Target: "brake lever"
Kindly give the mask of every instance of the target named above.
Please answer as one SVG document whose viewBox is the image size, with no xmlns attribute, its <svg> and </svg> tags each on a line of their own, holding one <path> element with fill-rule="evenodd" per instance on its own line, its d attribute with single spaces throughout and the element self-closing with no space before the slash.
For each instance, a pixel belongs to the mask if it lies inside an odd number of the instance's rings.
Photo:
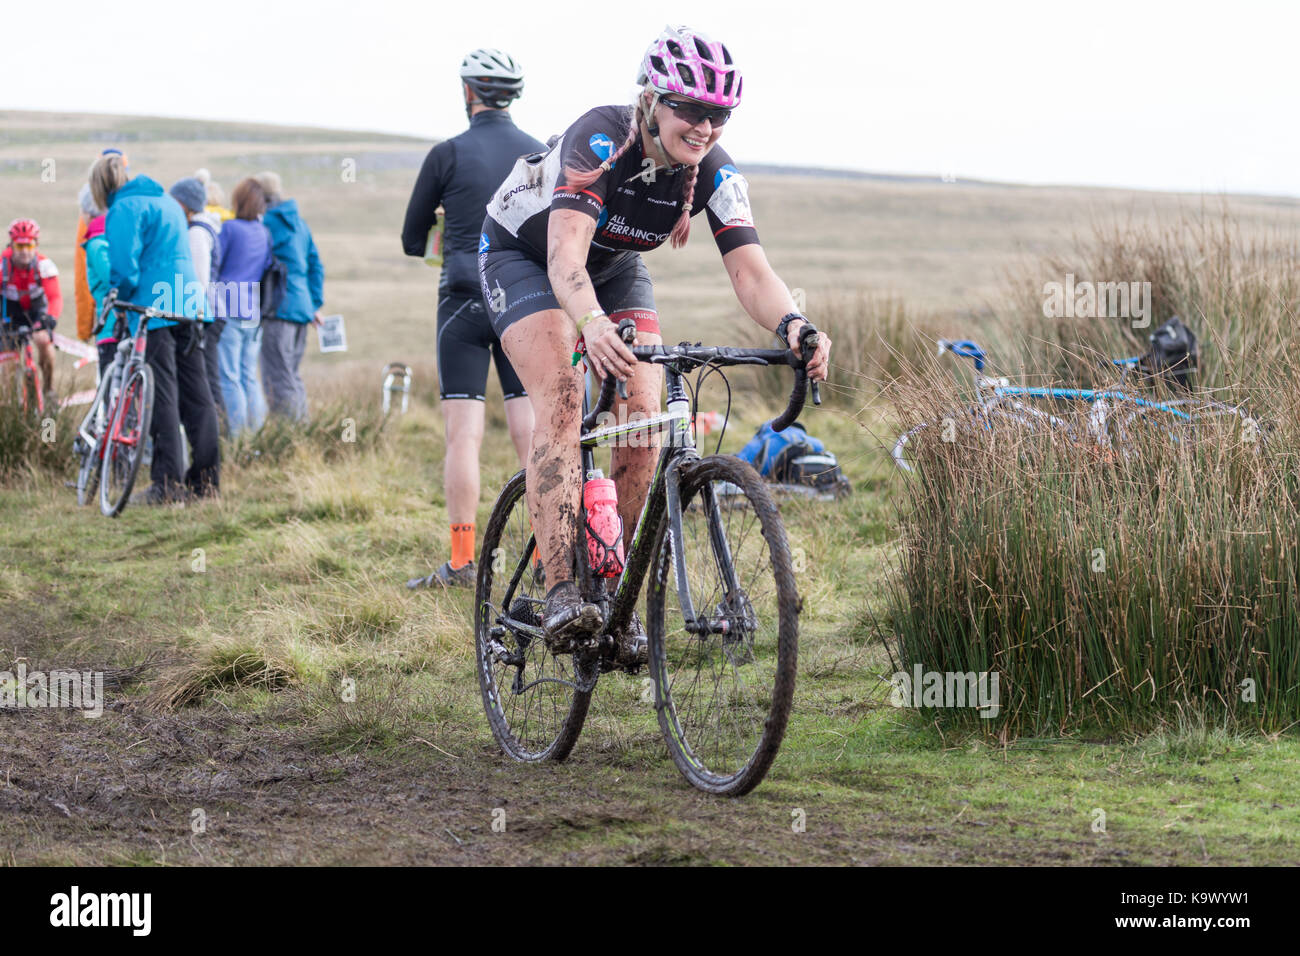
<svg viewBox="0 0 1300 956">
<path fill-rule="evenodd" d="M 636 334 L 636 325 L 634 320 L 630 318 L 623 318 L 617 327 L 618 334 L 625 344 L 630 345 L 635 342 Z M 626 386 L 626 382 L 622 379 L 617 379 L 617 393 L 620 398 L 626 401 L 629 397 Z"/>
<path fill-rule="evenodd" d="M 809 326 L 805 326 L 800 333 L 801 356 L 805 366 L 815 354 L 819 344 L 818 331 Z M 820 390 L 818 382 L 809 378 L 810 392 L 814 406 L 821 406 Z"/>
</svg>

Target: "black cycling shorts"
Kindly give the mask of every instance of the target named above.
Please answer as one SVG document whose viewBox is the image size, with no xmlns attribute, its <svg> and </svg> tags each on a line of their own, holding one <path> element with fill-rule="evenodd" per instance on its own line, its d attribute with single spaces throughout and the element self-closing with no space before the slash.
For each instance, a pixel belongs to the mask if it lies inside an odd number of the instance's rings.
<svg viewBox="0 0 1300 956">
<path fill-rule="evenodd" d="M 487 311 L 478 293 L 440 292 L 437 321 L 437 363 L 440 399 L 485 399 L 489 362 L 495 360 L 498 378 L 506 399 L 522 397 L 527 393 L 506 356 L 487 316 Z"/>
<path fill-rule="evenodd" d="M 480 275 L 493 326 L 499 338 L 517 321 L 539 311 L 560 309 L 544 265 L 518 249 L 490 247 L 479 256 Z M 590 276 L 600 306 L 611 319 L 625 313 L 636 319 L 642 331 L 659 333 L 653 287 L 647 268 L 637 252 L 627 252 L 619 255 L 601 271 Z"/>
</svg>

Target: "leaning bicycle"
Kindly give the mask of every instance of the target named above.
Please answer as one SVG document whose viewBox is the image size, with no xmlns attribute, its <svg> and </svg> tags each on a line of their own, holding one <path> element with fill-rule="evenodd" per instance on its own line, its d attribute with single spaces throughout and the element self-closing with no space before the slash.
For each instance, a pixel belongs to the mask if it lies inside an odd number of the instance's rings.
<svg viewBox="0 0 1300 956">
<path fill-rule="evenodd" d="M 514 474 L 499 494 L 484 536 L 475 599 L 476 654 L 483 702 L 493 736 L 507 755 L 524 762 L 566 759 L 578 739 L 600 674 L 617 670 L 636 674 L 639 663 L 620 661 L 616 637 L 630 621 L 645 584 L 645 622 L 656 715 L 674 764 L 693 786 L 713 794 L 742 795 L 762 781 L 780 748 L 790 713 L 796 676 L 799 599 L 785 528 L 765 482 L 748 464 L 730 455 L 701 456 L 695 444 L 684 377 L 693 371 L 738 366 L 788 365 L 795 369 L 795 386 L 787 407 L 772 427 L 787 428 L 803 409 L 808 382 L 805 365 L 818 346 L 815 329 L 802 336 L 800 357 L 788 350 L 690 346 L 631 346 L 636 361 L 662 365 L 666 371 L 667 412 L 645 419 L 596 428 L 600 415 L 612 406 L 616 380 L 607 377 L 596 406 L 585 414 L 579 450 L 585 476 L 594 471 L 594 449 L 614 441 L 660 437 L 662 448 L 647 498 L 612 593 L 592 569 L 587 547 L 574 548 L 574 579 L 587 601 L 600 607 L 604 624 L 596 635 L 568 652 L 554 651 L 540 626 L 547 587 L 525 501 L 526 472 Z M 618 330 L 629 343 L 636 333 L 632 321 L 624 320 Z M 581 543 L 588 516 L 581 508 L 576 522 Z M 821 402 L 813 382 L 813 403 Z"/>
<path fill-rule="evenodd" d="M 927 429 L 940 432 L 941 440 L 953 441 L 958 432 L 991 433 L 1014 427 L 1030 431 L 1049 429 L 1072 442 L 1093 446 L 1104 454 L 1131 454 L 1142 434 L 1154 433 L 1176 444 L 1189 427 L 1225 418 L 1238 419 L 1243 440 L 1262 447 L 1266 437 L 1267 425 L 1256 420 L 1245 407 L 1189 394 L 1172 397 L 1147 397 L 1128 387 L 1130 376 L 1149 365 L 1144 356 L 1108 360 L 1108 364 L 1122 370 L 1116 387 L 1101 389 L 1013 385 L 1008 378 L 984 374 L 988 356 L 973 340 L 939 340 L 937 352 L 971 360 L 974 368 L 975 402 L 932 421 L 918 423 L 897 437 L 890 454 L 894 462 L 902 471 L 911 472 L 915 467 L 913 449 L 918 436 Z M 1065 411 L 1070 406 L 1086 409 L 1086 416 L 1071 416 Z"/>
<path fill-rule="evenodd" d="M 98 334 L 107 321 L 115 322 L 114 334 L 118 344 L 112 365 L 102 372 L 99 387 L 86 415 L 78 427 L 73 448 L 80 462 L 76 487 L 79 506 L 89 503 L 98 487 L 101 513 L 107 517 L 117 517 L 126 506 L 140 469 L 152 417 L 154 389 L 153 374 L 146 361 L 148 321 L 156 317 L 176 322 L 198 323 L 194 319 L 116 300 L 115 291 L 109 291 L 97 319 L 94 334 Z M 140 316 L 135 332 L 130 331 L 128 313 Z M 191 349 L 198 343 L 196 336 L 191 342 Z"/>
</svg>

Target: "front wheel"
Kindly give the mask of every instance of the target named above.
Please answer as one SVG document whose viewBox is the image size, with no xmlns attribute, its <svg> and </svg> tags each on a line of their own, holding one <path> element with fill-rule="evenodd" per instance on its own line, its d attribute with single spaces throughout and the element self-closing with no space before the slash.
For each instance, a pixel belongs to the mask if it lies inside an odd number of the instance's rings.
<svg viewBox="0 0 1300 956">
<path fill-rule="evenodd" d="M 153 400 L 153 382 L 149 367 L 141 366 L 131 372 L 120 393 L 101 440 L 103 447 L 100 493 L 101 512 L 108 517 L 116 516 L 122 511 L 128 500 L 142 461 L 144 445 L 149 432 Z"/>
<path fill-rule="evenodd" d="M 598 674 L 597 663 L 551 652 L 541 632 L 541 617 L 547 586 L 539 563 L 525 496 L 525 472 L 520 471 L 508 481 L 496 502 L 485 533 L 479 562 L 475 602 L 475 625 L 477 668 L 484 707 L 494 738 L 507 755 L 519 761 L 564 760 L 570 753 L 581 731 Z"/>
<path fill-rule="evenodd" d="M 777 508 L 764 481 L 749 465 L 732 456 L 711 456 L 680 467 L 681 536 L 679 541 L 667 512 L 659 523 L 647 594 L 647 633 L 659 724 L 675 764 L 691 784 L 707 793 L 738 796 L 751 791 L 765 776 L 782 742 L 791 708 L 796 674 L 799 600 L 785 531 Z M 678 587 L 679 561 L 684 570 L 692 616 L 688 618 Z M 748 506 L 722 508 L 717 497 L 726 484 L 735 505 L 742 497 Z"/>
<path fill-rule="evenodd" d="M 44 414 L 44 397 L 39 374 L 36 368 L 30 345 L 28 345 L 25 357 L 25 366 L 21 371 L 19 378 L 19 398 L 21 407 L 27 412 L 35 412 L 38 416 Z"/>
<path fill-rule="evenodd" d="M 94 498 L 100 474 L 104 444 L 104 433 L 100 432 L 93 445 L 88 445 L 79 434 L 74 447 L 80 458 L 80 463 L 76 487 L 78 506 L 84 506 Z"/>
</svg>

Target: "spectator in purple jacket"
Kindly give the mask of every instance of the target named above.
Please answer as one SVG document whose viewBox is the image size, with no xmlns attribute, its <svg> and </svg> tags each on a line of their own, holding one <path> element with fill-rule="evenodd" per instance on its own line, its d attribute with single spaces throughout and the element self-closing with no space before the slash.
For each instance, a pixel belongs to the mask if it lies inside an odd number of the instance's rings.
<svg viewBox="0 0 1300 956">
<path fill-rule="evenodd" d="M 256 431 L 266 420 L 267 406 L 258 377 L 258 364 L 261 351 L 260 281 L 272 261 L 270 232 L 260 220 L 267 207 L 266 193 L 256 180 L 247 177 L 237 185 L 232 194 L 235 218 L 225 222 L 221 229 L 222 258 L 219 289 L 228 323 L 220 340 L 219 367 L 222 393 L 226 406 L 231 438 L 245 429 Z"/>
</svg>

